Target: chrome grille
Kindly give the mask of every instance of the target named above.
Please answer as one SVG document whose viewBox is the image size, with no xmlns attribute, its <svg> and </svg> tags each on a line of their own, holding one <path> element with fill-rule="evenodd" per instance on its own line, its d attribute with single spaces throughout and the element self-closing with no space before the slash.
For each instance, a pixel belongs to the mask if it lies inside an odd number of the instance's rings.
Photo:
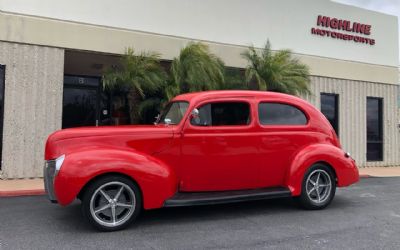
<svg viewBox="0 0 400 250">
<path fill-rule="evenodd" d="M 55 174 L 56 164 L 54 160 L 50 160 L 45 162 L 44 171 L 44 175 L 45 189 L 48 197 L 51 202 L 57 202 L 56 197 L 54 191 L 54 180 Z"/>
</svg>

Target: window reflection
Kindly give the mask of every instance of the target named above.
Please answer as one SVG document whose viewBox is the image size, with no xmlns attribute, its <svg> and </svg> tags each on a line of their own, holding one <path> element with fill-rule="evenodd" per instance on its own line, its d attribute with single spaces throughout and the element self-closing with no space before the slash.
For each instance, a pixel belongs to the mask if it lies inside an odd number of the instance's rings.
<svg viewBox="0 0 400 250">
<path fill-rule="evenodd" d="M 62 127 L 67 128 L 83 126 L 96 126 L 96 110 L 97 90 L 90 89 L 70 88 L 64 88 L 63 101 L 63 112 Z"/>
<path fill-rule="evenodd" d="M 307 125 L 307 119 L 305 115 L 302 111 L 295 107 L 291 105 L 280 103 L 259 103 L 259 115 L 260 123 L 264 125 Z"/>
</svg>

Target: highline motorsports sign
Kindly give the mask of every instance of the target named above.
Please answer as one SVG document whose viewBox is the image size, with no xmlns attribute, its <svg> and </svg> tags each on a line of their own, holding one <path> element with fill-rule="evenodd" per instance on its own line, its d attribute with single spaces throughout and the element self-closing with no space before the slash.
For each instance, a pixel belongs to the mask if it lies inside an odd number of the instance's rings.
<svg viewBox="0 0 400 250">
<path fill-rule="evenodd" d="M 329 37 L 333 39 L 338 39 L 346 41 L 351 41 L 357 43 L 372 45 L 371 46 L 375 44 L 375 40 L 365 36 L 370 36 L 371 32 L 372 26 L 368 24 L 364 24 L 336 18 L 333 18 L 326 16 L 319 15 L 317 18 L 317 27 L 313 27 L 311 30 L 311 35 L 318 35 L 324 37 Z"/>
</svg>

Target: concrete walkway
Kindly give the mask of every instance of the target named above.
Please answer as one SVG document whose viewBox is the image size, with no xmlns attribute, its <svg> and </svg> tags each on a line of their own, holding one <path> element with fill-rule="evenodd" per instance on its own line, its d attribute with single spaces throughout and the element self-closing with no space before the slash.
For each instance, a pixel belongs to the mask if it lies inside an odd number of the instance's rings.
<svg viewBox="0 0 400 250">
<path fill-rule="evenodd" d="M 370 167 L 360 168 L 359 170 L 360 176 L 382 177 L 399 177 L 400 175 L 400 166 L 396 166 L 398 167 Z"/>
<path fill-rule="evenodd" d="M 24 179 L 4 180 L 0 180 L 0 197 L 14 196 L 33 195 L 42 195 L 45 193 L 44 190 L 44 186 L 43 179 L 39 178 L 37 179 Z"/>
<path fill-rule="evenodd" d="M 39 178 L 37 179 L 27 179 L 5 180 L 0 180 L 0 197 L 14 196 L 33 195 L 44 195 L 44 186 L 43 179 Z M 360 168 L 359 171 L 361 177 L 400 177 L 400 166 L 396 167 L 372 167 Z"/>
</svg>

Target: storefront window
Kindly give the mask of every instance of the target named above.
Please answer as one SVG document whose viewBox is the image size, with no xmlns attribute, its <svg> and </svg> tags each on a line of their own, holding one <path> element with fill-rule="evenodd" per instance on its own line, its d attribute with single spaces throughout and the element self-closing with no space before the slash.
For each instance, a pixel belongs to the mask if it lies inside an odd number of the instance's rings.
<svg viewBox="0 0 400 250">
<path fill-rule="evenodd" d="M 383 161 L 383 99 L 381 98 L 367 97 L 367 161 Z"/>
<path fill-rule="evenodd" d="M 339 123 L 338 119 L 339 115 L 339 96 L 338 94 L 326 93 L 321 93 L 321 111 L 325 116 L 328 120 L 334 129 L 337 135 L 339 135 Z"/>
<path fill-rule="evenodd" d="M 112 88 L 103 88 L 100 77 L 82 76 L 65 75 L 64 78 L 62 128 L 68 128 L 86 126 L 94 126 L 140 124 L 153 124 L 161 106 L 161 101 L 160 94 L 154 93 L 154 96 L 146 96 L 145 100 L 140 99 L 135 103 L 134 101 L 136 97 L 131 93 L 129 87 L 125 85 L 117 85 Z"/>
</svg>

